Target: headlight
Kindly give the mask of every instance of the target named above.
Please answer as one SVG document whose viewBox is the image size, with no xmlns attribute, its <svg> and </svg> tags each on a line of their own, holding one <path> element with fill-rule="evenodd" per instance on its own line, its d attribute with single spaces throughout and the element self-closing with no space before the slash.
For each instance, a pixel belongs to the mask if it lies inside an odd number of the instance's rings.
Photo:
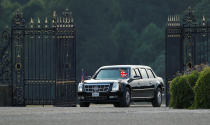
<svg viewBox="0 0 210 125">
<path fill-rule="evenodd" d="M 112 92 L 115 92 L 119 90 L 119 83 L 118 82 L 114 82 L 112 88 Z"/>
<path fill-rule="evenodd" d="M 78 86 L 78 92 L 82 92 L 83 88 L 83 83 L 79 83 Z"/>
</svg>

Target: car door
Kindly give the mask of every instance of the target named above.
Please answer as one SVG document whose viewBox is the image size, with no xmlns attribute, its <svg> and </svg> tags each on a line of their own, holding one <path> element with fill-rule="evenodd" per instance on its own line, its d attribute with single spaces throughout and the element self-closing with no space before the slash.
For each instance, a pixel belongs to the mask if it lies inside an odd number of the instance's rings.
<svg viewBox="0 0 210 125">
<path fill-rule="evenodd" d="M 134 78 L 135 76 L 139 76 L 140 78 L 140 74 L 137 72 L 138 70 L 134 68 L 132 68 L 131 73 L 131 78 L 133 79 L 130 84 L 130 85 L 132 88 L 131 97 L 134 98 L 138 97 L 139 95 L 138 96 L 139 92 L 138 93 L 139 90 L 138 86 L 139 82 L 139 79 Z"/>
<path fill-rule="evenodd" d="M 156 85 L 155 81 L 156 83 L 155 78 L 155 76 L 152 71 L 151 69 L 147 69 L 147 71 L 149 78 L 149 83 L 147 87 L 148 89 L 148 93 L 150 97 L 153 97 L 154 93 L 155 83 Z"/>
<path fill-rule="evenodd" d="M 139 84 L 139 90 L 140 90 L 138 95 L 139 95 L 140 98 L 148 98 L 148 92 L 147 88 L 148 90 L 149 78 L 145 68 L 139 68 L 140 73 L 142 77 L 141 81 L 140 79 L 138 86 Z"/>
</svg>

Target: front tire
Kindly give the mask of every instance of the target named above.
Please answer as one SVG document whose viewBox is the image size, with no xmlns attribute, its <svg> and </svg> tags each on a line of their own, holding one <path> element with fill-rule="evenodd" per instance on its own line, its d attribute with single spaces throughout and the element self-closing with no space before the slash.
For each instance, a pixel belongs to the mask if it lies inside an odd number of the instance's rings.
<svg viewBox="0 0 210 125">
<path fill-rule="evenodd" d="M 80 107 L 89 107 L 90 105 L 90 103 L 86 102 L 80 102 Z"/>
<path fill-rule="evenodd" d="M 129 88 L 126 87 L 125 91 L 123 91 L 123 94 L 120 100 L 119 107 L 129 107 L 130 106 L 131 98 L 131 94 L 129 93 L 131 93 Z"/>
<path fill-rule="evenodd" d="M 158 87 L 154 95 L 154 98 L 152 102 L 152 106 L 155 107 L 160 107 L 162 103 L 162 93 L 161 88 Z"/>
</svg>

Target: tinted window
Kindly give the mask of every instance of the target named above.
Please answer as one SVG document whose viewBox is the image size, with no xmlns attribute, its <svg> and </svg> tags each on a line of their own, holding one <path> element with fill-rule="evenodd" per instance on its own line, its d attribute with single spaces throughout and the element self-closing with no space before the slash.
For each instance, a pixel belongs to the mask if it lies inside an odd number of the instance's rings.
<svg viewBox="0 0 210 125">
<path fill-rule="evenodd" d="M 149 78 L 154 78 L 154 76 L 151 70 L 150 69 L 148 70 L 147 71 Z"/>
<path fill-rule="evenodd" d="M 140 71 L 143 79 L 144 78 L 148 78 L 147 74 L 145 69 L 140 69 Z"/>
<path fill-rule="evenodd" d="M 138 69 L 135 69 L 136 75 L 137 76 L 141 77 L 140 73 Z"/>
<path fill-rule="evenodd" d="M 137 75 L 135 70 L 133 68 L 132 70 L 132 74 L 131 72 L 132 76 L 136 76 Z"/>
<path fill-rule="evenodd" d="M 129 68 L 112 68 L 108 69 L 101 69 L 94 78 L 94 79 L 101 80 L 114 80 L 123 79 L 127 79 L 129 76 Z"/>
</svg>

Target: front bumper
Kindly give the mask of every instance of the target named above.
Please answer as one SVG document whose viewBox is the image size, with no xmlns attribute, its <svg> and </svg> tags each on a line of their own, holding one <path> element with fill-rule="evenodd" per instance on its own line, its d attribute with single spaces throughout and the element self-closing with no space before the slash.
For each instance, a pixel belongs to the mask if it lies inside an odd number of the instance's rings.
<svg viewBox="0 0 210 125">
<path fill-rule="evenodd" d="M 78 92 L 78 98 L 80 102 L 85 102 L 99 104 L 111 104 L 116 102 L 120 102 L 120 98 L 122 95 L 122 93 L 120 92 L 100 92 L 98 97 L 92 97 L 92 93 L 82 92 Z"/>
</svg>

